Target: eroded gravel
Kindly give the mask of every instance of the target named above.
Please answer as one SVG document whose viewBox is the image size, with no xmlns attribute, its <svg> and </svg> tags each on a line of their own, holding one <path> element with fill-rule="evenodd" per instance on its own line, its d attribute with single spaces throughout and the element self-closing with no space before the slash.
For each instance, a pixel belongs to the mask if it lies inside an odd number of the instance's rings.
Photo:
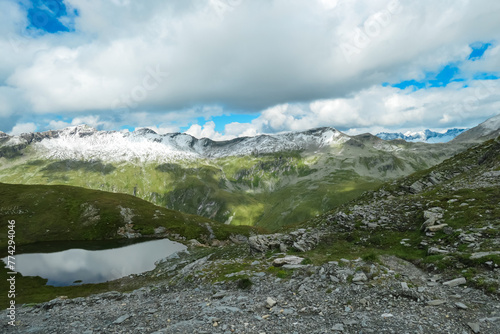
<svg viewBox="0 0 500 334">
<path fill-rule="evenodd" d="M 15 327 L 10 326 L 4 321 L 0 328 L 2 333 L 77 333 L 81 334 L 110 333 L 346 333 L 500 333 L 500 301 L 497 295 L 487 295 L 479 290 L 470 288 L 460 279 L 451 284 L 436 276 L 426 274 L 408 262 L 392 257 L 382 257 L 383 264 L 366 263 L 360 260 L 332 262 L 320 266 L 306 265 L 292 265 L 290 277 L 281 279 L 272 274 L 258 270 L 272 265 L 273 259 L 263 258 L 255 261 L 255 271 L 232 274 L 236 276 L 245 274 L 254 284 L 248 289 L 237 288 L 237 281 L 222 282 L 211 284 L 203 275 L 204 270 L 221 264 L 216 261 L 198 261 L 166 282 L 127 293 L 111 292 L 84 298 L 68 299 L 57 299 L 31 307 L 18 307 Z M 160 267 L 167 268 L 171 265 L 168 261 Z"/>
</svg>

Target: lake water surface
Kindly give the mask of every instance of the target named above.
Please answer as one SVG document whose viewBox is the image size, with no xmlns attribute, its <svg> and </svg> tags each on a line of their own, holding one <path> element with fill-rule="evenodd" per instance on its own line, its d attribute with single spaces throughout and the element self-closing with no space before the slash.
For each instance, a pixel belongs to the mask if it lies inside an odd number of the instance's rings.
<svg viewBox="0 0 500 334">
<path fill-rule="evenodd" d="M 50 253 L 35 253 L 19 254 L 15 256 L 16 270 L 24 276 L 38 276 L 48 279 L 47 285 L 60 286 L 72 285 L 79 283 L 100 283 L 120 278 L 128 275 L 140 273 L 154 269 L 156 261 L 172 254 L 186 249 L 185 245 L 166 239 L 162 239 L 138 243 L 118 248 L 99 250 L 71 249 Z M 6 258 L 2 259 L 6 263 Z"/>
</svg>

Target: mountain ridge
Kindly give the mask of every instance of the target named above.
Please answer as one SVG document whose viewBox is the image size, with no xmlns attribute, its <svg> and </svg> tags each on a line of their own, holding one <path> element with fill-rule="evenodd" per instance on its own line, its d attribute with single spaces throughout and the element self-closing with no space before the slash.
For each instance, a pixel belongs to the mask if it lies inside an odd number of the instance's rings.
<svg viewBox="0 0 500 334">
<path fill-rule="evenodd" d="M 500 114 L 486 120 L 475 127 L 463 133 L 458 136 L 452 141 L 453 143 L 464 142 L 476 142 L 476 143 L 495 138 L 500 135 Z"/>
<path fill-rule="evenodd" d="M 376 136 L 382 139 L 387 140 L 402 139 L 409 142 L 415 142 L 438 143 L 442 143 L 447 142 L 453 140 L 457 136 L 466 131 L 468 129 L 453 128 L 447 130 L 444 132 L 438 132 L 427 129 L 422 131 L 401 133 L 391 133 L 385 132 L 377 133 Z"/>
<path fill-rule="evenodd" d="M 97 159 L 115 161 L 119 160 L 124 161 L 136 158 L 143 161 L 150 160 L 176 161 L 186 159 L 190 160 L 204 158 L 208 159 L 257 154 L 266 154 L 284 151 L 298 151 L 317 150 L 330 145 L 340 145 L 354 138 L 362 138 L 368 134 L 362 134 L 350 136 L 331 127 L 320 127 L 298 132 L 290 132 L 275 134 L 264 134 L 246 137 L 240 137 L 229 140 L 217 141 L 207 138 L 197 138 L 185 133 L 175 133 L 159 134 L 148 128 L 141 128 L 132 132 L 126 131 L 104 131 L 98 130 L 88 125 L 79 125 L 57 130 L 52 130 L 41 132 L 26 133 L 16 136 L 0 133 L 0 145 L 4 147 L 11 147 L 10 151 L 24 148 L 33 143 L 36 149 L 44 151 L 48 158 L 68 159 Z M 400 139 L 410 142 L 440 143 L 450 141 L 454 143 L 477 142 L 482 137 L 489 139 L 500 133 L 500 115 L 497 115 L 469 130 L 454 128 L 442 133 L 428 130 L 412 133 L 379 133 L 375 135 L 370 135 L 384 140 L 388 144 L 381 144 L 377 149 L 389 151 L 396 149 L 390 142 Z M 0 149 L 0 158 L 5 154 Z M 121 153 L 119 145 L 124 148 Z"/>
<path fill-rule="evenodd" d="M 216 141 L 206 138 L 199 139 L 184 133 L 171 133 L 160 135 L 150 129 L 143 128 L 133 132 L 113 131 L 100 131 L 86 125 L 81 125 L 58 130 L 53 130 L 35 133 L 27 133 L 16 136 L 8 136 L 3 139 L 3 146 L 19 147 L 23 148 L 32 144 L 36 145 L 37 149 L 45 150 L 49 158 L 74 158 L 78 151 L 83 153 L 80 158 L 91 158 L 101 151 L 110 160 L 120 160 L 120 155 L 116 155 L 119 144 L 126 147 L 131 154 L 122 154 L 121 160 L 136 158 L 147 160 L 151 159 L 172 160 L 203 158 L 219 158 L 229 156 L 239 156 L 259 153 L 260 154 L 274 153 L 278 151 L 286 151 L 318 149 L 336 142 L 342 143 L 350 137 L 333 128 L 323 127 L 300 132 L 271 135 L 262 135 L 251 137 L 241 137 L 224 141 Z M 88 145 L 92 145 L 97 149 L 88 151 Z M 81 139 L 85 139 L 83 143 Z"/>
<path fill-rule="evenodd" d="M 79 126 L 60 130 L 0 138 L 0 182 L 23 184 L 62 184 L 134 195 L 158 205 L 171 209 L 202 216 L 224 223 L 254 225 L 272 229 L 296 223 L 321 213 L 358 196 L 364 191 L 373 189 L 380 184 L 433 166 L 473 145 L 476 139 L 434 144 L 406 142 L 402 140 L 385 141 L 371 134 L 349 136 L 332 128 L 317 128 L 302 132 L 239 138 L 228 141 L 217 142 L 206 138 L 198 139 L 182 133 L 159 135 L 149 129 L 141 129 L 134 132 L 99 131 L 88 126 Z"/>
</svg>

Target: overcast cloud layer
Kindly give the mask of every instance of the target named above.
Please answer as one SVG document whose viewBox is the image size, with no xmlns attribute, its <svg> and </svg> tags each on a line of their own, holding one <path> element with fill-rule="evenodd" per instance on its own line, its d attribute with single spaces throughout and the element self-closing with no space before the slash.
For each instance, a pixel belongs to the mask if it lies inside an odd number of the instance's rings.
<svg viewBox="0 0 500 334">
<path fill-rule="evenodd" d="M 500 0 L 422 0 L 416 1 L 344 0 L 64 0 L 67 14 L 58 18 L 69 32 L 48 33 L 43 29 L 27 29 L 30 1 L 0 1 L 0 131 L 14 133 L 61 128 L 73 124 L 85 123 L 104 129 L 150 127 L 159 132 L 173 132 L 189 126 L 188 133 L 217 139 L 225 139 L 243 135 L 307 129 L 322 126 L 332 126 L 350 133 L 429 128 L 469 127 L 500 112 L 500 45 Z M 461 81 L 452 82 L 442 87 L 432 87 L 399 89 L 390 85 L 407 80 L 421 81 L 450 64 L 456 64 Z M 212 116 L 254 112 L 256 117 L 251 123 L 228 123 L 223 131 L 216 131 Z M 492 44 L 479 60 L 467 60 L 475 42 Z M 57 11 L 57 1 L 48 1 L 49 10 Z M 201 117 L 207 121 L 192 125 Z"/>
</svg>

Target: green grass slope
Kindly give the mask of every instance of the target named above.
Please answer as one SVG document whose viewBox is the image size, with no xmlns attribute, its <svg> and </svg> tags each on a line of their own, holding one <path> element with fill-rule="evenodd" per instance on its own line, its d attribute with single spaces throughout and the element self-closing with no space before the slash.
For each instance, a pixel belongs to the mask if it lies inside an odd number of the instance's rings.
<svg viewBox="0 0 500 334">
<path fill-rule="evenodd" d="M 0 140 L 0 182 L 15 184 L 33 184 L 68 185 L 126 194 L 131 194 L 155 204 L 170 209 L 201 216 L 223 223 L 258 226 L 268 229 L 276 229 L 308 219 L 357 197 L 366 190 L 374 189 L 382 183 L 433 166 L 465 148 L 466 144 L 441 144 L 407 143 L 403 141 L 385 141 L 369 134 L 363 134 L 324 146 L 316 146 L 297 151 L 282 151 L 264 154 L 256 152 L 245 156 L 229 156 L 221 158 L 203 158 L 167 161 L 165 156 L 149 157 L 145 160 L 99 160 L 99 154 L 85 159 L 47 159 L 51 152 L 43 151 L 29 135 L 23 144 L 13 146 Z"/>
<path fill-rule="evenodd" d="M 177 234 L 187 239 L 195 238 L 203 240 L 209 237 L 213 232 L 215 239 L 225 239 L 231 234 L 236 233 L 248 234 L 249 228 L 221 224 L 202 217 L 182 213 L 164 208 L 130 195 L 113 193 L 70 186 L 24 185 L 17 185 L 0 183 L 0 242 L 0 254 L 5 254 L 7 247 L 7 226 L 9 220 L 15 220 L 16 245 L 20 246 L 36 242 L 64 240 L 102 240 L 124 238 L 117 232 L 121 230 L 145 235 L 154 235 L 154 228 L 165 227 L 167 235 Z"/>
<path fill-rule="evenodd" d="M 287 152 L 215 159 L 204 159 L 174 163 L 138 162 L 115 162 L 68 160 L 49 160 L 41 158 L 29 146 L 16 156 L 11 158 L 0 158 L 0 183 L 68 185 L 134 195 L 150 202 L 170 209 L 201 216 L 224 223 L 229 222 L 234 225 L 248 225 L 274 229 L 299 222 L 331 209 L 356 197 L 366 190 L 374 189 L 383 182 L 429 167 L 441 161 L 458 149 L 447 149 L 441 146 L 426 146 L 395 143 L 393 153 L 375 149 L 370 141 L 361 138 L 337 147 L 327 147 L 315 152 Z"/>
</svg>

